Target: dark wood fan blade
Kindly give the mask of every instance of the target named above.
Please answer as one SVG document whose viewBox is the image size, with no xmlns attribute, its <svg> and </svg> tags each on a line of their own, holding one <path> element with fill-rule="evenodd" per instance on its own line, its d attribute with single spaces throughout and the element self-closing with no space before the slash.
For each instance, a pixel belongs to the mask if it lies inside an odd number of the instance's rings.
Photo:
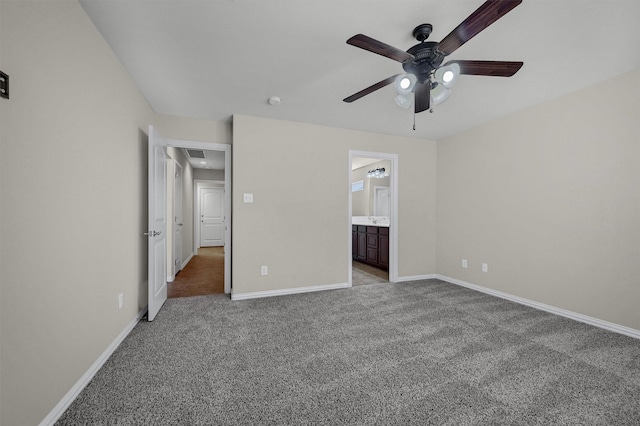
<svg viewBox="0 0 640 426">
<path fill-rule="evenodd" d="M 494 76 L 503 77 L 511 77 L 523 66 L 523 62 L 507 61 L 492 61 L 470 60 L 457 60 L 446 62 L 445 66 L 456 62 L 460 67 L 460 73 L 468 75 Z"/>
<path fill-rule="evenodd" d="M 414 90 L 414 95 L 415 113 L 419 113 L 428 110 L 430 106 L 430 93 L 431 85 L 430 81 L 425 83 L 417 83 Z"/>
<path fill-rule="evenodd" d="M 399 74 L 397 74 L 379 82 L 360 91 L 348 97 L 343 100 L 345 102 L 350 103 L 364 96 L 373 92 L 394 82 Z"/>
<path fill-rule="evenodd" d="M 488 0 L 482 5 L 442 40 L 437 46 L 437 50 L 445 55 L 449 55 L 465 43 L 520 4 L 523 0 Z"/>
<path fill-rule="evenodd" d="M 348 39 L 346 43 L 392 59 L 402 63 L 415 58 L 414 56 L 406 52 L 362 34 L 358 34 Z"/>
</svg>

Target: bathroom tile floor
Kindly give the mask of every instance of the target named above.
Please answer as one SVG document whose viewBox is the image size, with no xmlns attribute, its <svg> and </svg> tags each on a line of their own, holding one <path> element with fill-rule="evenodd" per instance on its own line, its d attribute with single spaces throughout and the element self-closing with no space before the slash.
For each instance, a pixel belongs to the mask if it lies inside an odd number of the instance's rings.
<svg viewBox="0 0 640 426">
<path fill-rule="evenodd" d="M 383 283 L 388 283 L 388 272 L 357 261 L 352 261 L 352 284 L 353 286 Z"/>
</svg>

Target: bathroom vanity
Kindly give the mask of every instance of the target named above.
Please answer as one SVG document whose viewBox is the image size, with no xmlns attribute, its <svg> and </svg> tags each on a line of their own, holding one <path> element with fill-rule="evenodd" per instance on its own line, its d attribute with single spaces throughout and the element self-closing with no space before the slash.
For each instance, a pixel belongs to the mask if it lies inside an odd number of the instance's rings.
<svg viewBox="0 0 640 426">
<path fill-rule="evenodd" d="M 352 259 L 379 268 L 389 271 L 389 226 L 380 224 L 370 225 L 364 225 L 352 224 Z"/>
</svg>

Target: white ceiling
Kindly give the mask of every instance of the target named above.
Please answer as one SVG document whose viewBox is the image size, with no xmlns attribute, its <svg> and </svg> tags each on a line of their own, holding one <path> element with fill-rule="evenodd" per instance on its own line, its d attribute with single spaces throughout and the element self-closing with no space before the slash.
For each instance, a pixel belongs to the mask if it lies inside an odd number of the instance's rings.
<svg viewBox="0 0 640 426">
<path fill-rule="evenodd" d="M 381 159 L 379 158 L 353 157 L 355 158 L 352 158 L 352 162 L 351 167 L 352 171 L 375 163 L 381 161 Z"/>
<path fill-rule="evenodd" d="M 182 149 L 186 157 L 188 162 L 191 164 L 192 168 L 203 169 L 207 169 L 224 170 L 225 166 L 225 152 L 221 151 L 194 149 L 190 149 L 188 150 L 198 151 L 202 151 L 204 154 L 204 158 L 192 158 L 190 157 L 187 149 Z"/>
<path fill-rule="evenodd" d="M 480 5 L 483 0 L 389 0 L 385 1 L 357 0 L 224 0 L 214 1 L 82 0 L 81 4 L 157 113 L 215 120 L 229 120 L 235 113 L 437 140 L 480 124 L 624 73 L 640 68 L 640 0 L 527 0 L 453 53 L 447 59 L 505 60 L 524 61 L 524 67 L 512 78 L 461 76 L 448 100 L 435 108 L 433 114 L 426 112 L 416 115 L 416 131 L 412 130 L 414 112 L 395 106 L 393 86 L 386 87 L 350 104 L 341 99 L 402 70 L 397 62 L 346 44 L 348 37 L 361 33 L 405 50 L 417 43 L 410 34 L 417 24 L 430 23 L 435 27 L 429 41 L 439 41 Z M 282 105 L 272 107 L 267 101 L 270 96 L 281 96 Z"/>
</svg>

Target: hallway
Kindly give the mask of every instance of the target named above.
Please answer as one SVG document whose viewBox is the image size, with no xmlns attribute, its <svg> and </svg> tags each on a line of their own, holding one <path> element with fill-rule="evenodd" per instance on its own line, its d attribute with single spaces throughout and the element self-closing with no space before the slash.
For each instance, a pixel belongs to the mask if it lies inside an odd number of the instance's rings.
<svg viewBox="0 0 640 426">
<path fill-rule="evenodd" d="M 177 274 L 173 282 L 167 284 L 168 298 L 188 297 L 195 296 L 224 293 L 224 247 L 200 247 L 198 251 L 197 255 L 193 257 L 186 267 Z"/>
</svg>

